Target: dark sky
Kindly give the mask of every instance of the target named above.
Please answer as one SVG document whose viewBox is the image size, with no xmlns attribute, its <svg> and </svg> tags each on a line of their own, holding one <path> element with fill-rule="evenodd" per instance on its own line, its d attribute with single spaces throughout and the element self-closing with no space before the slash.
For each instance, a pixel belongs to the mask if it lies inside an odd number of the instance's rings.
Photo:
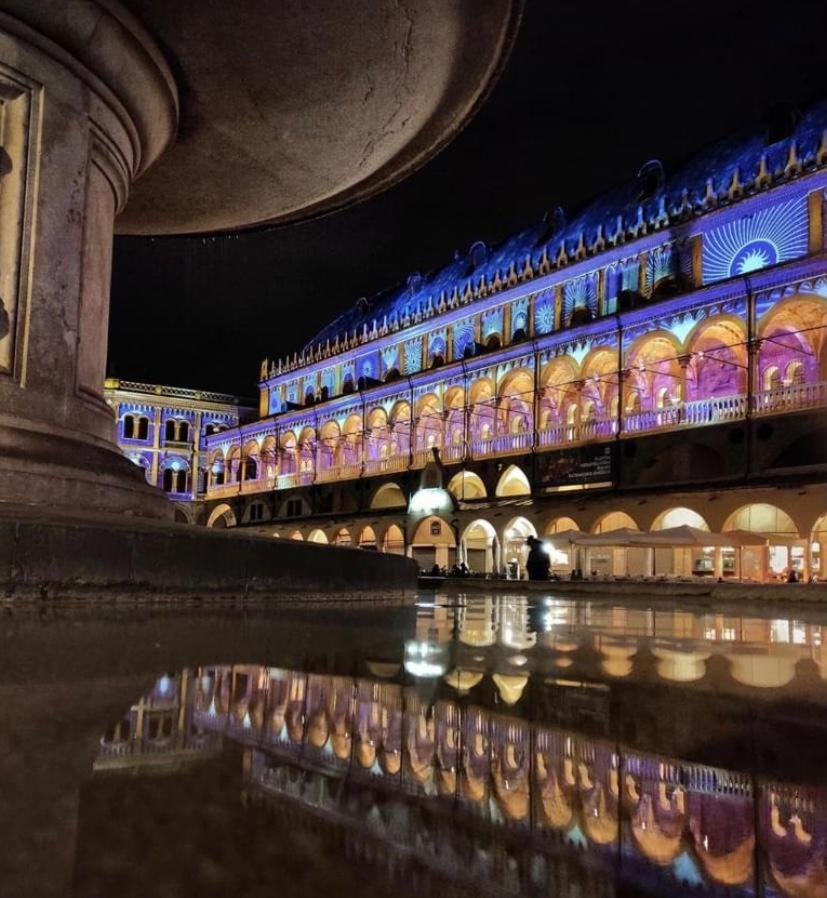
<svg viewBox="0 0 827 898">
<path fill-rule="evenodd" d="M 801 106 L 827 95 L 827 2 L 823 0 L 713 0 L 528 0 L 518 40 L 501 80 L 481 112 L 448 148 L 406 182 L 359 206 L 303 224 L 209 238 L 117 238 L 115 245 L 108 373 L 124 378 L 255 395 L 260 358 L 278 358 L 300 348 L 318 329 L 358 299 L 449 261 L 454 251 L 481 239 L 491 244 L 532 223 L 558 204 L 571 211 L 594 195 L 630 177 L 651 157 L 674 162 L 713 140 L 759 120 L 780 102 Z"/>
</svg>

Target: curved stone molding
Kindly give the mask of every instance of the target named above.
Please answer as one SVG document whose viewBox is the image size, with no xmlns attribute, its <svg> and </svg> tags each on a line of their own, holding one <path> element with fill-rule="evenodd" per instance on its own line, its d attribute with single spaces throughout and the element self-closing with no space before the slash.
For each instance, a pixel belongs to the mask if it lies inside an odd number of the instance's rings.
<svg viewBox="0 0 827 898">
<path fill-rule="evenodd" d="M 119 455 L 115 441 L 113 415 L 103 399 L 114 218 L 126 201 L 133 178 L 153 162 L 174 137 L 178 98 L 168 69 L 143 28 L 115 3 L 75 2 L 9 3 L 0 0 L 0 114 L 4 152 L 0 158 L 0 441 L 0 502 L 105 510 L 164 517 L 172 516 L 172 504 L 145 482 L 139 470 Z"/>
</svg>

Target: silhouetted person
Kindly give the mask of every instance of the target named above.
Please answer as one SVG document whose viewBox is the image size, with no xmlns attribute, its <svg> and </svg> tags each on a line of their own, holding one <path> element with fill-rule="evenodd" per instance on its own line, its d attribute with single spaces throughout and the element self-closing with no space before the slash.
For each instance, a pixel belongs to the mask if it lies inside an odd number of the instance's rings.
<svg viewBox="0 0 827 898">
<path fill-rule="evenodd" d="M 797 572 L 791 568 L 788 574 L 787 579 L 787 583 L 799 583 Z"/>
<path fill-rule="evenodd" d="M 550 569 L 550 558 L 543 545 L 539 540 L 530 536 L 527 540 L 529 547 L 529 554 L 526 562 L 526 566 L 530 580 L 548 580 Z"/>
</svg>

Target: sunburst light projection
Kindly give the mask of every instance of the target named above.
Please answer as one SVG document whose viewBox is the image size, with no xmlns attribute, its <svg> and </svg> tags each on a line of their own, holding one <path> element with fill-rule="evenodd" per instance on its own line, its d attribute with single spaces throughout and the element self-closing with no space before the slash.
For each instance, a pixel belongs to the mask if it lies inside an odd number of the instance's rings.
<svg viewBox="0 0 827 898">
<path fill-rule="evenodd" d="M 787 261 L 805 254 L 807 250 L 808 230 L 806 202 L 805 198 L 797 198 L 727 223 L 709 232 L 705 237 L 703 262 L 705 283 L 709 283 L 759 270 L 777 263 Z"/>
</svg>

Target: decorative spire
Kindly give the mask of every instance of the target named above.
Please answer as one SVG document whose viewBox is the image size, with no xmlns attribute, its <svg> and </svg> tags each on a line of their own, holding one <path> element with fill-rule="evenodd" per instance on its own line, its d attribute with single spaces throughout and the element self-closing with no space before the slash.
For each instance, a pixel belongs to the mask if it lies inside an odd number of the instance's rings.
<svg viewBox="0 0 827 898">
<path fill-rule="evenodd" d="M 762 189 L 770 186 L 772 179 L 771 175 L 769 171 L 767 155 L 763 153 L 760 158 L 758 169 L 755 180 L 755 185 L 757 189 Z"/>
<path fill-rule="evenodd" d="M 787 161 L 783 171 L 784 175 L 789 178 L 801 174 L 803 166 L 798 154 L 796 141 L 792 140 L 788 150 Z"/>
<path fill-rule="evenodd" d="M 730 201 L 733 201 L 742 196 L 744 192 L 744 187 L 740 180 L 740 169 L 736 166 L 733 172 L 729 187 L 728 186 L 727 195 Z"/>
<path fill-rule="evenodd" d="M 706 180 L 705 190 L 702 201 L 703 208 L 714 208 L 717 204 L 717 197 L 712 177 L 711 177 Z"/>
<path fill-rule="evenodd" d="M 823 129 L 821 137 L 819 147 L 816 154 L 816 165 L 821 166 L 827 164 L 827 129 Z"/>
</svg>

